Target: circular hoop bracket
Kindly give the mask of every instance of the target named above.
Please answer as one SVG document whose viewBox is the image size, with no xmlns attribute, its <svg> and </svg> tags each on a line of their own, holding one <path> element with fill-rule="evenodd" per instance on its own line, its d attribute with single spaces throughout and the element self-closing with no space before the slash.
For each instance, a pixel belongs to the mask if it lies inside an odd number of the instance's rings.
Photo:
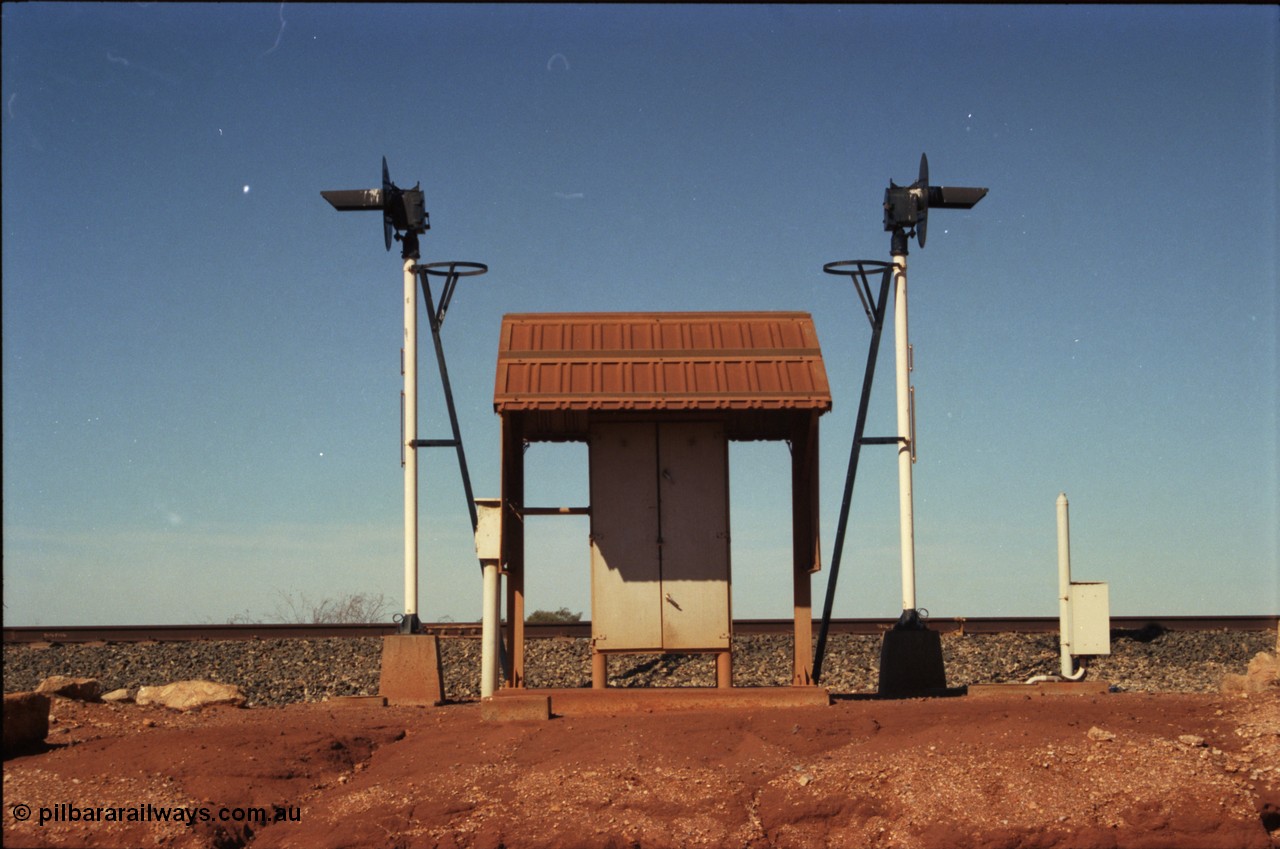
<svg viewBox="0 0 1280 849">
<path fill-rule="evenodd" d="M 418 265 L 418 268 L 424 272 L 433 276 L 456 277 L 462 277 L 482 275 L 489 270 L 487 265 L 482 263 L 457 261 L 437 262 Z"/>
<path fill-rule="evenodd" d="M 830 274 L 839 275 L 849 275 L 860 274 L 864 275 L 878 271 L 882 273 L 893 268 L 893 263 L 874 260 L 846 260 L 842 261 L 835 261 L 824 264 L 823 271 Z"/>
<path fill-rule="evenodd" d="M 881 275 L 882 289 L 887 292 L 888 277 L 897 266 L 893 263 L 875 260 L 845 260 L 831 262 L 824 264 L 823 271 L 830 274 L 851 277 L 867 317 L 874 329 L 876 325 L 877 304 L 869 282 L 869 277 L 877 272 Z"/>
<path fill-rule="evenodd" d="M 428 317 L 430 318 L 433 332 L 438 333 L 446 314 L 459 278 L 485 274 L 489 267 L 484 263 L 457 261 L 448 261 L 415 265 L 416 271 L 421 273 L 420 282 L 427 299 Z M 446 277 L 438 306 L 433 303 L 427 276 Z"/>
</svg>

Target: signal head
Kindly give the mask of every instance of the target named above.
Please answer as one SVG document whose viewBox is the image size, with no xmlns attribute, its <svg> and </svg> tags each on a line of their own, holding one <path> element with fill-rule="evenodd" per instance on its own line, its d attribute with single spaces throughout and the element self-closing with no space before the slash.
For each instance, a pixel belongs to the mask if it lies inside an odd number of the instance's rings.
<svg viewBox="0 0 1280 849">
<path fill-rule="evenodd" d="M 987 194 L 987 188 L 965 187 L 942 187 L 929 185 L 929 178 L 927 157 L 922 153 L 917 181 L 906 187 L 899 187 L 891 180 L 884 197 L 884 231 L 894 233 L 896 245 L 900 233 L 904 236 L 900 244 L 905 247 L 906 239 L 915 235 L 920 247 L 924 247 L 926 240 L 928 213 L 930 207 L 941 208 L 970 209 Z"/>
<path fill-rule="evenodd" d="M 425 209 L 424 196 L 419 183 L 412 189 L 402 190 L 390 180 L 386 159 L 383 156 L 381 189 L 322 191 L 322 196 L 338 211 L 374 210 L 383 212 L 384 246 L 390 251 L 393 235 L 402 232 L 418 235 L 430 228 L 429 217 Z"/>
</svg>

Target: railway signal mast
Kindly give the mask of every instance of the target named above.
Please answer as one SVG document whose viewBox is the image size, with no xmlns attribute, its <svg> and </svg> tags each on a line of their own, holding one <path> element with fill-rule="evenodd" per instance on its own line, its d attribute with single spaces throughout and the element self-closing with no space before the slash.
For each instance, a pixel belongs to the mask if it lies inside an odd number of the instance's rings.
<svg viewBox="0 0 1280 849">
<path fill-rule="evenodd" d="M 824 605 L 814 660 L 813 681 L 819 682 L 861 446 L 865 444 L 890 444 L 898 447 L 902 612 L 896 626 L 885 635 L 881 657 L 880 688 L 881 693 L 905 693 L 946 687 L 938 634 L 925 628 L 916 601 L 912 464 L 916 458 L 914 392 L 910 382 L 912 354 L 908 333 L 907 286 L 908 241 L 914 237 L 922 249 L 926 242 L 929 208 L 971 209 L 988 193 L 986 188 L 930 186 L 927 157 L 922 153 L 917 181 L 907 186 L 899 186 L 891 180 L 883 198 L 884 230 L 891 233 L 891 263 L 869 260 L 855 260 L 826 263 L 824 272 L 851 277 L 872 328 L 872 334 Z M 867 437 L 863 434 L 891 277 L 893 285 L 896 388 L 897 402 L 897 435 L 887 437 Z M 869 282 L 873 273 L 882 275 L 878 299 Z"/>
<path fill-rule="evenodd" d="M 420 255 L 419 236 L 431 227 L 419 183 L 411 189 L 401 189 L 391 182 L 385 157 L 382 161 L 382 185 L 379 189 L 321 191 L 322 197 L 338 211 L 377 211 L 383 215 L 384 245 L 389 252 L 393 239 L 402 243 L 404 307 L 404 347 L 402 353 L 403 390 L 402 395 L 402 453 L 404 472 L 404 577 L 405 609 L 399 623 L 401 633 L 410 634 L 418 632 L 421 624 L 418 614 L 418 481 L 416 452 L 417 412 L 417 328 L 416 265 Z"/>
<path fill-rule="evenodd" d="M 914 399 L 914 389 L 910 384 L 912 352 L 908 336 L 907 281 L 906 269 L 909 239 L 915 237 L 922 249 L 926 241 L 928 212 L 930 208 L 972 209 L 987 193 L 987 188 L 929 186 L 928 162 L 926 155 L 922 153 L 917 181 L 902 188 L 891 180 L 884 196 L 884 230 L 891 233 L 891 249 L 894 283 L 894 325 L 897 404 L 900 528 L 903 612 L 900 627 L 919 627 L 919 617 L 916 606 L 912 466 L 916 458 Z"/>
</svg>

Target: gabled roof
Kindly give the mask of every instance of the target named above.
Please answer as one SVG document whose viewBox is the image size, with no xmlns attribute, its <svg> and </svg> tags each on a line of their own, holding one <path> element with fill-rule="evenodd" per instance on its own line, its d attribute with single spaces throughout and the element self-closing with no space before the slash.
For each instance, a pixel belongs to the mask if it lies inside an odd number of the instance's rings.
<svg viewBox="0 0 1280 849">
<path fill-rule="evenodd" d="M 497 413 L 545 411 L 617 412 L 675 411 L 828 411 L 833 403 L 811 315 L 799 312 L 687 312 L 683 313 L 589 313 L 511 314 L 503 317 L 493 404 Z"/>
</svg>

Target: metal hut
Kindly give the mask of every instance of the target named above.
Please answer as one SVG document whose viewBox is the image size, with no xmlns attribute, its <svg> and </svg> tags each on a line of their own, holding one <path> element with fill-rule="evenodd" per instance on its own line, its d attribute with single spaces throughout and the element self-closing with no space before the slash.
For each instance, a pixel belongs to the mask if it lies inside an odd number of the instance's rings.
<svg viewBox="0 0 1280 849">
<path fill-rule="evenodd" d="M 559 513 L 589 513 L 593 688 L 605 688 L 608 655 L 652 652 L 715 653 L 718 687 L 732 686 L 728 440 L 782 440 L 790 443 L 793 546 L 791 580 L 794 599 L 794 686 L 812 685 L 812 621 L 810 576 L 820 568 L 818 500 L 819 416 L 832 408 L 831 395 L 812 317 L 803 312 L 685 312 L 512 314 L 503 316 L 493 404 L 501 419 L 502 560 L 506 575 L 507 687 L 524 688 L 524 517 Z M 579 441 L 588 443 L 590 506 L 585 508 L 530 507 L 524 504 L 524 450 L 530 442 Z"/>
</svg>

